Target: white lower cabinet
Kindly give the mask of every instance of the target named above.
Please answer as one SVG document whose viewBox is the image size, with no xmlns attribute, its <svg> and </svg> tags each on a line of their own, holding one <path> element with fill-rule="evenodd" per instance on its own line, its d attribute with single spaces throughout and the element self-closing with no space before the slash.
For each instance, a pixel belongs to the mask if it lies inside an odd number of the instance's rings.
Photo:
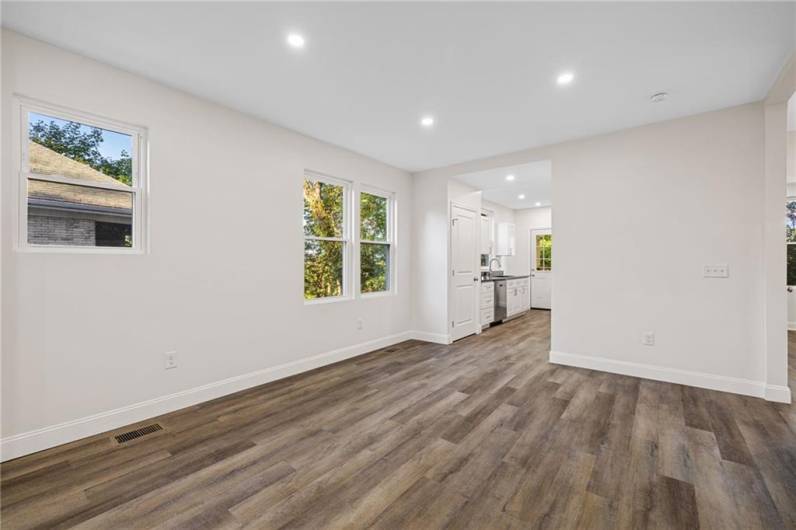
<svg viewBox="0 0 796 530">
<path fill-rule="evenodd" d="M 494 320 L 494 307 L 495 303 L 494 294 L 494 282 L 489 281 L 487 282 L 482 282 L 480 292 L 480 323 L 482 328 L 490 325 Z"/>
<path fill-rule="evenodd" d="M 529 310 L 530 308 L 530 282 L 529 278 L 520 278 L 522 279 L 509 280 L 506 287 L 507 291 L 506 295 L 507 301 L 507 318 Z"/>
</svg>

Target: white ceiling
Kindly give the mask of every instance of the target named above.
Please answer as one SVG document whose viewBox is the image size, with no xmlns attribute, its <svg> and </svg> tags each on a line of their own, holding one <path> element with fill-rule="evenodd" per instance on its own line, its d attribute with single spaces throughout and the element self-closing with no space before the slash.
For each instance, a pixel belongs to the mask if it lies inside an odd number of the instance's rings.
<svg viewBox="0 0 796 530">
<path fill-rule="evenodd" d="M 3 25 L 10 28 L 411 171 L 430 168 L 758 100 L 764 97 L 793 47 L 794 7 L 792 3 L 385 3 L 314 4 L 288 3 L 91 2 L 79 3 L 2 2 Z M 286 48 L 286 32 L 299 30 L 307 39 L 304 51 Z M 563 89 L 554 80 L 566 68 L 576 72 L 575 83 Z M 419 127 L 418 120 L 426 113 L 436 116 L 436 125 L 428 131 Z M 668 90 L 670 100 L 651 105 L 649 95 Z"/>
<path fill-rule="evenodd" d="M 551 206 L 552 192 L 552 173 L 550 161 L 540 161 L 521 165 L 487 170 L 457 176 L 455 179 L 481 191 L 484 200 L 490 201 L 512 209 L 521 209 L 547 206 Z M 511 181 L 506 180 L 507 175 L 514 175 L 515 179 Z M 519 198 L 520 193 L 524 195 L 524 199 Z"/>
</svg>

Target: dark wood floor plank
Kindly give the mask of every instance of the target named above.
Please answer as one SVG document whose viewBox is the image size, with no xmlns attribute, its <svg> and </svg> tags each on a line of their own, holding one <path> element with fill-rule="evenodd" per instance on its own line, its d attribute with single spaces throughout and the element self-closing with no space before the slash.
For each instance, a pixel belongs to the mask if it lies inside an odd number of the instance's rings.
<svg viewBox="0 0 796 530">
<path fill-rule="evenodd" d="M 0 466 L 0 519 L 3 529 L 50 528 L 368 528 L 528 529 L 533 528 L 613 529 L 684 528 L 758 530 L 796 528 L 796 406 L 548 363 L 550 312 L 536 311 L 448 346 L 412 341 L 157 417 L 165 430 L 120 446 L 110 436 L 149 423 L 143 422 L 5 463 Z M 796 379 L 792 352 L 790 380 Z M 796 332 L 788 340 L 796 352 Z"/>
</svg>

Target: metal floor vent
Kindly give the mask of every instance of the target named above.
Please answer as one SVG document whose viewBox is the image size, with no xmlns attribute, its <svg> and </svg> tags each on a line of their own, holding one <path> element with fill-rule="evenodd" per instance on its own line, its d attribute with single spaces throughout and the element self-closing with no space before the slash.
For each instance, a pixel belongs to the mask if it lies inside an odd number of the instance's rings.
<svg viewBox="0 0 796 530">
<path fill-rule="evenodd" d="M 132 440 L 164 429 L 157 423 L 155 424 L 151 424 L 135 430 L 127 432 L 114 436 L 115 440 L 119 443 L 125 443 Z"/>
</svg>

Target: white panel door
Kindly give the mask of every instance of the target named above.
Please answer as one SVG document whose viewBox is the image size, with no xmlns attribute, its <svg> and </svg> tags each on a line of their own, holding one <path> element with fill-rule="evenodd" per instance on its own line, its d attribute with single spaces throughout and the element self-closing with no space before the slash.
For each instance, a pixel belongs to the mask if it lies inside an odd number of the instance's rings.
<svg viewBox="0 0 796 530">
<path fill-rule="evenodd" d="M 478 249 L 479 216 L 473 211 L 452 204 L 451 211 L 451 306 L 451 339 L 456 340 L 474 333 L 480 328 L 478 306 L 479 266 L 477 253 Z"/>
<path fill-rule="evenodd" d="M 530 258 L 531 266 L 531 307 L 536 308 L 547 309 L 551 309 L 552 267 L 552 233 L 550 229 L 531 230 L 531 254 Z"/>
</svg>

